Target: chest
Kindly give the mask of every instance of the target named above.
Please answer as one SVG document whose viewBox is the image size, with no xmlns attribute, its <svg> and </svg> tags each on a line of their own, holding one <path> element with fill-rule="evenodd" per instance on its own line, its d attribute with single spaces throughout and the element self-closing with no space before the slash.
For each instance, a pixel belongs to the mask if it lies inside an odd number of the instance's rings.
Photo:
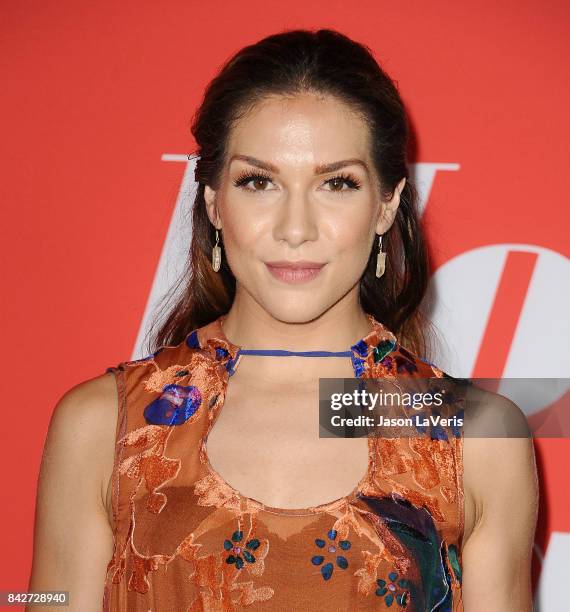
<svg viewBox="0 0 570 612">
<path fill-rule="evenodd" d="M 302 508 L 324 504 L 349 494 L 368 470 L 368 442 L 366 438 L 349 439 L 319 438 L 319 381 L 293 388 L 283 385 L 264 385 L 238 380 L 229 384 L 224 401 L 217 414 L 206 441 L 206 450 L 210 464 L 226 482 L 243 495 L 273 507 Z"/>
<path fill-rule="evenodd" d="M 319 381 L 303 384 L 262 384 L 253 377 L 236 377 L 225 387 L 225 397 L 216 410 L 205 445 L 209 463 L 222 479 L 242 495 L 274 508 L 301 509 L 322 505 L 349 495 L 371 468 L 371 449 L 367 438 L 343 439 L 319 437 Z M 476 509 L 470 494 L 469 483 L 464 482 L 465 544 L 476 523 Z M 112 478 L 108 479 L 106 504 L 109 523 L 113 526 L 112 493 Z"/>
</svg>

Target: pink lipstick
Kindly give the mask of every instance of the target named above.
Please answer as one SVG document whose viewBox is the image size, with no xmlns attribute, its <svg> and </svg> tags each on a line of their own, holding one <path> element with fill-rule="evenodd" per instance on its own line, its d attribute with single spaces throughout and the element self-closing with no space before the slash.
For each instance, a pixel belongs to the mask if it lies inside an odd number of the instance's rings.
<svg viewBox="0 0 570 612">
<path fill-rule="evenodd" d="M 325 264 L 311 261 L 273 261 L 269 262 L 265 262 L 268 270 L 274 277 L 283 282 L 294 284 L 307 282 L 316 278 Z"/>
</svg>

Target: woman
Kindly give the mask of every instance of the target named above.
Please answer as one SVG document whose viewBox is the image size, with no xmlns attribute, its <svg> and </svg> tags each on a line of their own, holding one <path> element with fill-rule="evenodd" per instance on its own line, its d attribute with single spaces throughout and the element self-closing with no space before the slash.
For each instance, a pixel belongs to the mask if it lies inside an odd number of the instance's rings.
<svg viewBox="0 0 570 612">
<path fill-rule="evenodd" d="M 336 440 L 319 436 L 318 385 L 319 378 L 447 377 L 427 359 L 426 323 L 418 309 L 428 283 L 426 250 L 417 215 L 417 195 L 407 170 L 408 123 L 398 91 L 367 48 L 332 30 L 286 32 L 268 37 L 236 53 L 209 86 L 192 126 L 199 153 L 188 276 L 181 295 L 155 336 L 152 354 L 141 360 L 127 361 L 69 391 L 58 404 L 50 426 L 39 486 L 34 562 L 30 589 L 69 589 L 72 610 L 109 610 L 382 610 L 531 610 L 530 558 L 536 520 L 537 487 L 533 448 L 528 438 L 507 439 L 420 436 L 394 439 L 375 437 Z"/>
</svg>

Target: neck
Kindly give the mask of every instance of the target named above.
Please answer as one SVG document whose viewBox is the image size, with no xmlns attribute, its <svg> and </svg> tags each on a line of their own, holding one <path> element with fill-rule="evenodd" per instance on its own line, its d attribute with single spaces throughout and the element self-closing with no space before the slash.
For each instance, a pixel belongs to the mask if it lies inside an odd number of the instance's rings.
<svg viewBox="0 0 570 612">
<path fill-rule="evenodd" d="M 299 321 L 299 317 L 286 320 L 280 319 L 261 309 L 232 307 L 223 320 L 223 331 L 230 341 L 246 350 L 278 350 L 290 353 L 330 352 L 335 353 L 346 353 L 354 343 L 371 331 L 371 324 L 366 314 L 360 307 L 352 309 L 344 308 L 331 309 L 320 316 L 309 321 Z"/>
</svg>

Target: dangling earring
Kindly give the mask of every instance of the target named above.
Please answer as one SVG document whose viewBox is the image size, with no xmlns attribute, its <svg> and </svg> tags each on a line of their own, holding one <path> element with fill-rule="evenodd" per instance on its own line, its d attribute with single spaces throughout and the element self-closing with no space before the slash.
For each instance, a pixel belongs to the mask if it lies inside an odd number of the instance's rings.
<svg viewBox="0 0 570 612">
<path fill-rule="evenodd" d="M 386 253 L 382 251 L 382 235 L 379 235 L 379 248 L 377 256 L 376 277 L 379 278 L 383 275 L 385 271 L 385 267 Z"/>
<path fill-rule="evenodd" d="M 221 248 L 219 245 L 219 236 L 218 229 L 216 229 L 216 242 L 212 250 L 212 266 L 214 271 L 218 272 L 220 268 L 221 264 Z"/>
</svg>

